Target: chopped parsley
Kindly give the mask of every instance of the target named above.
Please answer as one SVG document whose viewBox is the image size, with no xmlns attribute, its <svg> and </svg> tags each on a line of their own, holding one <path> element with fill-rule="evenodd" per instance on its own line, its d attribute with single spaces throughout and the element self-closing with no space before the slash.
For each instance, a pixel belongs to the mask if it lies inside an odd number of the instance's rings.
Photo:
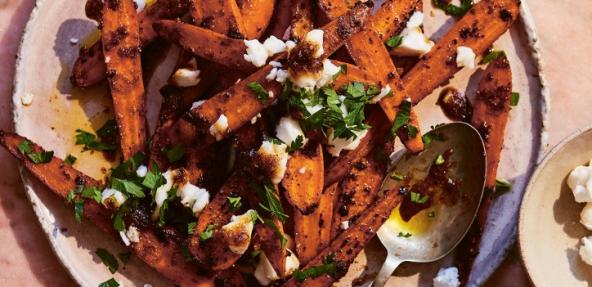
<svg viewBox="0 0 592 287">
<path fill-rule="evenodd" d="M 118 287 L 120 286 L 118 282 L 114 279 L 112 278 L 108 280 L 99 284 L 98 287 Z"/>
<path fill-rule="evenodd" d="M 257 192 L 260 200 L 259 206 L 270 213 L 271 215 L 277 217 L 281 222 L 285 222 L 288 216 L 284 211 L 282 207 L 281 203 L 276 192 L 275 186 L 271 182 L 266 180 L 261 186 L 257 188 Z"/>
<path fill-rule="evenodd" d="M 320 276 L 326 274 L 334 275 L 337 271 L 337 266 L 335 261 L 332 256 L 328 256 L 323 259 L 323 264 L 321 265 L 311 267 L 301 271 L 301 270 L 297 269 L 293 272 L 293 276 L 297 281 L 302 282 L 309 278 L 315 278 Z"/>
<path fill-rule="evenodd" d="M 102 248 L 97 248 L 95 252 L 99 257 L 104 265 L 108 267 L 111 273 L 115 273 L 119 267 L 119 264 L 115 257 L 110 253 L 106 250 Z"/>
<path fill-rule="evenodd" d="M 192 223 L 188 223 L 187 228 L 187 233 L 191 235 L 192 234 L 194 233 L 197 223 L 198 222 L 190 222 Z"/>
<path fill-rule="evenodd" d="M 510 101 L 510 106 L 517 106 L 519 102 L 520 96 L 520 94 L 516 92 L 512 92 L 511 94 Z"/>
<path fill-rule="evenodd" d="M 304 138 L 302 135 L 298 135 L 294 141 L 292 141 L 286 151 L 289 153 L 293 152 L 303 147 L 303 144 Z"/>
<path fill-rule="evenodd" d="M 49 151 L 35 152 L 33 150 L 32 144 L 29 140 L 25 139 L 21 141 L 17 147 L 20 152 L 24 155 L 26 155 L 34 164 L 46 163 L 50 162 L 53 158 L 54 153 L 53 151 Z"/>
<path fill-rule="evenodd" d="M 123 192 L 125 192 L 127 195 L 139 198 L 144 198 L 145 196 L 144 192 L 141 186 L 134 182 L 130 180 L 121 179 L 117 178 L 111 178 L 111 188 Z"/>
<path fill-rule="evenodd" d="M 102 196 L 102 192 L 99 188 L 92 186 L 90 187 L 86 187 L 82 189 L 81 196 L 82 198 L 95 200 L 97 203 L 101 203 Z"/>
<path fill-rule="evenodd" d="M 434 140 L 440 141 L 444 141 L 445 139 L 443 135 L 443 134 L 433 131 L 439 127 L 443 126 L 445 124 L 440 124 L 431 127 L 431 132 L 427 133 L 426 134 L 422 136 L 422 140 L 426 149 L 427 149 Z"/>
<path fill-rule="evenodd" d="M 113 226 L 115 230 L 119 231 L 123 231 L 126 227 L 125 222 L 123 218 L 127 214 L 137 205 L 137 201 L 134 199 L 129 199 L 124 202 L 122 206 L 120 206 L 113 216 Z"/>
<path fill-rule="evenodd" d="M 122 263 L 123 262 L 124 264 L 128 264 L 127 263 L 131 257 L 132 253 L 129 251 L 124 252 L 118 253 L 118 257 Z"/>
<path fill-rule="evenodd" d="M 79 223 L 80 223 L 84 214 L 84 200 L 80 199 L 75 199 L 74 202 L 75 220 Z"/>
<path fill-rule="evenodd" d="M 179 144 L 178 144 L 173 147 L 165 150 L 166 155 L 169 162 L 172 163 L 179 161 L 184 158 L 185 154 L 185 150 L 183 146 Z"/>
<path fill-rule="evenodd" d="M 407 232 L 408 233 L 399 232 L 397 236 L 399 237 L 408 238 L 412 236 L 412 234 Z"/>
<path fill-rule="evenodd" d="M 391 48 L 394 48 L 400 46 L 402 42 L 402 38 L 404 38 L 400 35 L 396 35 L 398 36 L 394 36 L 387 40 L 386 45 Z"/>
<path fill-rule="evenodd" d="M 445 159 L 442 154 L 439 154 L 436 158 L 434 162 L 435 165 L 440 165 L 444 163 L 445 161 Z"/>
<path fill-rule="evenodd" d="M 257 97 L 260 101 L 265 101 L 269 99 L 271 97 L 270 96 L 267 90 L 259 83 L 255 81 L 247 84 L 247 87 L 254 92 Z"/>
<path fill-rule="evenodd" d="M 146 175 L 143 180 L 142 183 L 143 186 L 150 189 L 150 190 L 154 190 L 161 186 L 165 183 L 165 180 L 161 173 L 157 164 L 154 164 L 151 169 Z"/>
<path fill-rule="evenodd" d="M 512 190 L 512 184 L 509 182 L 503 179 L 496 179 L 495 186 L 495 192 L 496 196 L 498 196 L 506 193 Z"/>
<path fill-rule="evenodd" d="M 395 180 L 400 181 L 404 180 L 405 176 L 402 175 L 395 172 L 393 172 L 389 174 L 389 176 L 390 178 Z"/>
<path fill-rule="evenodd" d="M 80 129 L 76 129 L 76 140 L 75 145 L 83 145 L 83 151 L 93 150 L 94 151 L 113 151 L 117 148 L 115 144 L 107 143 L 102 142 L 98 137 L 91 133 L 84 131 Z"/>
<path fill-rule="evenodd" d="M 268 219 L 264 219 L 264 224 L 269 225 L 267 226 L 271 227 L 275 234 L 280 240 L 282 248 L 284 248 L 285 247 L 287 243 L 287 239 L 284 235 L 280 230 L 279 228 L 272 220 Z"/>
<path fill-rule="evenodd" d="M 217 225 L 211 224 L 207 226 L 206 230 L 205 230 L 199 234 L 199 238 L 200 242 L 203 242 L 207 240 L 212 238 L 214 233 L 214 228 L 215 230 L 216 226 Z"/>
<path fill-rule="evenodd" d="M 64 161 L 67 165 L 71 166 L 76 162 L 77 158 L 71 154 L 67 155 L 67 156 Z"/>
<path fill-rule="evenodd" d="M 242 206 L 241 197 L 227 197 L 228 201 L 230 205 L 230 210 L 234 212 L 239 210 L 241 207 Z"/>
<path fill-rule="evenodd" d="M 433 4 L 435 8 L 442 10 L 448 15 L 455 16 L 462 16 L 468 12 L 473 5 L 474 0 L 460 0 L 460 6 L 457 6 L 452 4 L 448 4 L 444 2 L 441 0 L 433 0 Z"/>
<path fill-rule="evenodd" d="M 185 262 L 192 262 L 194 259 L 192 255 L 189 250 L 188 246 L 187 245 L 183 245 L 180 247 L 180 251 L 183 257 Z"/>
<path fill-rule="evenodd" d="M 409 124 L 410 119 L 411 107 L 412 103 L 408 100 L 403 100 L 400 105 L 392 127 L 391 128 L 391 134 L 394 138 L 398 132 L 402 128 L 407 128 L 407 134 L 409 138 L 413 138 L 417 135 L 418 131 L 417 127 Z"/>
<path fill-rule="evenodd" d="M 427 195 L 423 195 L 420 193 L 415 192 L 411 192 L 410 195 L 411 202 L 420 204 L 424 204 L 429 200 L 429 196 Z"/>
<path fill-rule="evenodd" d="M 495 60 L 501 56 L 505 56 L 505 52 L 503 51 L 491 50 L 488 54 L 483 57 L 479 63 L 480 65 L 485 64 L 487 64 Z"/>
</svg>

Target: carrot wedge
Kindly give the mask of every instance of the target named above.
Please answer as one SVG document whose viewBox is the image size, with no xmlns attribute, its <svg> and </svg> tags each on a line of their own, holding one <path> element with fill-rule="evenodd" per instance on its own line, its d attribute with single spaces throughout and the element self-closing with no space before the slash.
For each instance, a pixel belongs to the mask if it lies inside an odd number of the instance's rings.
<svg viewBox="0 0 592 287">
<path fill-rule="evenodd" d="M 146 138 L 145 99 L 141 66 L 140 51 L 139 28 L 134 4 L 132 0 L 123 0 L 116 2 L 107 2 L 103 9 L 103 26 L 102 35 L 103 49 L 106 59 L 110 59 L 106 62 L 111 93 L 113 99 L 115 116 L 119 128 L 121 147 L 124 159 L 129 159 L 135 154 L 144 150 Z"/>
<path fill-rule="evenodd" d="M 455 61 L 457 53 L 457 47 L 463 46 L 471 48 L 476 55 L 481 55 L 510 27 L 519 14 L 520 0 L 487 0 L 476 3 L 438 42 L 429 53 L 421 57 L 420 61 L 403 77 L 403 83 L 406 88 L 413 103 L 416 104 L 429 94 L 436 88 L 444 83 L 460 70 Z"/>
<path fill-rule="evenodd" d="M 338 17 L 347 13 L 350 8 L 349 4 L 348 6 L 348 1 L 344 0 L 322 0 L 318 1 L 318 6 L 329 19 L 333 19 Z"/>
<path fill-rule="evenodd" d="M 401 202 L 403 198 L 398 189 L 384 191 L 372 205 L 361 214 L 355 224 L 340 234 L 330 243 L 328 247 L 319 252 L 317 256 L 304 266 L 301 270 L 306 271 L 307 269 L 322 265 L 329 258 L 333 260 L 336 266 L 336 274 L 332 276 L 328 275 L 324 275 L 308 278 L 301 283 L 293 277 L 282 286 L 330 286 L 347 272 L 349 266 L 358 254 L 375 235 L 380 226 L 387 220 L 393 208 Z"/>
<path fill-rule="evenodd" d="M 236 0 L 192 0 L 192 3 L 190 11 L 193 21 L 196 25 L 228 36 L 235 39 L 240 39 L 244 38 L 246 34 L 246 30 L 240 10 Z"/>
<path fill-rule="evenodd" d="M 305 147 L 305 150 L 299 150 L 295 152 L 288 161 L 286 173 L 281 183 L 285 190 L 284 195 L 290 204 L 304 214 L 309 214 L 315 210 L 318 206 L 320 197 L 323 189 L 323 170 L 324 164 L 322 146 L 319 144 L 315 144 L 310 147 Z"/>
<path fill-rule="evenodd" d="M 107 68 L 106 70 L 105 59 L 102 48 L 102 43 L 99 41 L 90 47 L 81 49 L 78 58 L 74 64 L 70 80 L 74 86 L 81 87 L 90 87 L 102 81 L 106 76 Z M 157 36 L 152 27 L 152 23 L 160 19 L 173 19 L 182 16 L 187 10 L 187 0 L 159 0 L 148 7 L 138 14 L 138 18 L 140 27 L 140 33 L 141 47 L 147 47 Z M 99 6 L 88 7 L 94 10 L 86 14 L 91 18 L 97 20 L 102 15 L 92 16 L 92 13 L 96 14 L 98 8 L 98 13 L 101 14 L 102 4 Z M 92 2 L 100 2 L 102 1 L 90 0 L 87 5 Z"/>
<path fill-rule="evenodd" d="M 313 19 L 313 13 L 312 8 L 313 4 L 311 0 L 296 0 L 292 1 L 291 14 L 292 14 L 291 35 L 291 39 L 297 39 L 298 41 L 302 41 L 308 32 L 313 29 L 314 24 Z"/>
<path fill-rule="evenodd" d="M 506 125 L 509 117 L 512 86 L 512 75 L 509 63 L 505 55 L 501 55 L 489 64 L 483 75 L 473 105 L 473 114 L 471 123 L 480 133 L 485 143 L 487 165 L 485 187 L 490 191 L 494 191 L 496 182 L 496 176 L 503 144 Z M 494 200 L 494 192 L 486 192 L 478 211 L 477 218 L 467 235 L 461 243 L 457 257 L 462 278 L 466 278 L 469 274 L 480 243 L 480 239 L 487 220 L 489 210 Z"/>
<path fill-rule="evenodd" d="M 157 271 L 177 284 L 184 286 L 213 286 L 213 280 L 196 274 L 198 267 L 185 261 L 180 251 L 180 245 L 174 241 L 162 242 L 151 229 L 140 229 L 140 239 L 138 243 L 132 244 L 131 248 L 137 256 Z M 101 183 L 65 164 L 61 159 L 54 157 L 50 162 L 42 164 L 35 164 L 19 151 L 18 146 L 26 139 L 15 134 L 0 132 L 0 145 L 4 146 L 8 151 L 24 165 L 26 169 L 54 193 L 64 199 L 70 191 L 80 185 L 101 187 Z M 120 238 L 111 225 L 111 211 L 107 209 L 93 200 L 86 200 L 84 204 L 84 216 L 103 231 L 115 238 Z M 43 148 L 31 143 L 33 152 L 42 152 Z"/>
<path fill-rule="evenodd" d="M 375 32 L 383 42 L 387 40 L 391 37 L 397 34 L 403 30 L 407 21 L 413 12 L 419 10 L 420 12 L 423 5 L 423 0 L 406 0 L 392 1 L 384 1 L 382 5 L 372 17 L 367 25 L 367 30 Z"/>
<path fill-rule="evenodd" d="M 269 24 L 274 12 L 275 5 L 275 1 L 263 0 L 243 0 L 240 6 L 241 13 L 244 23 L 245 33 L 246 39 L 256 39 L 261 37 L 265 31 Z"/>
<path fill-rule="evenodd" d="M 176 21 L 168 20 L 162 20 L 152 24 L 158 34 L 166 39 L 179 45 L 186 50 L 191 51 L 192 53 L 201 57 L 223 65 L 227 67 L 247 71 L 254 71 L 255 67 L 251 63 L 246 61 L 243 56 L 246 52 L 246 47 L 243 40 L 235 39 L 207 29 Z"/>
<path fill-rule="evenodd" d="M 259 249 L 264 252 L 276 273 L 282 278 L 286 271 L 286 258 L 289 254 L 286 245 L 282 243 L 280 236 L 285 237 L 282 223 L 276 219 L 272 219 L 273 225 L 278 229 L 274 230 L 270 225 L 264 224 L 256 224 L 254 228 L 254 236 L 253 241 L 256 249 Z"/>
</svg>

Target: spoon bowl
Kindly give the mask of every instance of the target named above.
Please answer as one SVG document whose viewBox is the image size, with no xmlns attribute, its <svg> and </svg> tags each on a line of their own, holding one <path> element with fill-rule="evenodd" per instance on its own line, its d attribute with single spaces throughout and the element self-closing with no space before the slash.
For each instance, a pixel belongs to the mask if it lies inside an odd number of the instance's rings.
<svg viewBox="0 0 592 287">
<path fill-rule="evenodd" d="M 423 152 L 417 155 L 405 153 L 395 161 L 380 190 L 398 189 L 407 193 L 406 198 L 411 202 L 407 205 L 416 207 L 412 217 L 401 215 L 408 213 L 404 202 L 394 210 L 390 217 L 377 233 L 380 240 L 387 250 L 387 257 L 372 286 L 382 287 L 401 262 L 411 262 L 423 263 L 435 261 L 445 256 L 453 250 L 466 234 L 476 215 L 483 194 L 486 166 L 484 143 L 476 129 L 465 123 L 454 123 L 441 126 L 428 133 L 427 137 L 432 139 Z M 417 191 L 435 178 L 434 171 L 446 167 L 445 182 L 455 182 L 455 189 L 436 188 L 436 192 L 428 196 Z M 418 207 L 422 209 L 417 213 Z"/>
</svg>

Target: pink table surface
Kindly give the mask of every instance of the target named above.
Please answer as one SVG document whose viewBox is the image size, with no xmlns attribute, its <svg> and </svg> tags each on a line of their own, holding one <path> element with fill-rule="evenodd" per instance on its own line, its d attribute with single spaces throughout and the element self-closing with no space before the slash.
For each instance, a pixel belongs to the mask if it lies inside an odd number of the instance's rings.
<svg viewBox="0 0 592 287">
<path fill-rule="evenodd" d="M 592 101 L 587 99 L 587 95 L 592 89 L 592 81 L 588 79 L 592 73 L 592 33 L 585 32 L 592 17 L 592 1 L 564 1 L 536 0 L 529 3 L 535 18 L 541 42 L 547 78 L 551 84 L 552 104 L 549 145 L 553 146 L 565 137 L 579 128 L 592 124 Z M 75 285 L 52 251 L 35 217 L 30 204 L 25 196 L 15 161 L 0 149 L 0 230 L 0 283 L 5 286 L 71 286 Z M 12 113 L 11 98 L 15 59 L 21 35 L 35 1 L 31 0 L 0 0 L 0 80 L 0 111 L 0 129 L 12 130 Z M 516 251 L 514 251 L 495 274 L 488 285 L 493 286 L 530 286 Z"/>
</svg>

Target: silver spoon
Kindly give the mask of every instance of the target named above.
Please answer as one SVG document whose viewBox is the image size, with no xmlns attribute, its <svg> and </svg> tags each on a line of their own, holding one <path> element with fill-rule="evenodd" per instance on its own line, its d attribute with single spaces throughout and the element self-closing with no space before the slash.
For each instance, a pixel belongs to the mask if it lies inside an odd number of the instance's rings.
<svg viewBox="0 0 592 287">
<path fill-rule="evenodd" d="M 403 262 L 427 263 L 440 259 L 452 251 L 466 234 L 475 217 L 483 194 L 486 165 L 484 144 L 478 132 L 468 124 L 462 123 L 452 123 L 437 128 L 429 133 L 433 139 L 423 152 L 418 155 L 404 154 L 397 160 L 383 183 L 382 190 L 398 188 L 404 185 L 409 178 L 413 179 L 409 184 L 413 190 L 414 181 L 418 181 L 428 177 L 428 169 L 438 161 L 441 165 L 442 158 L 438 159 L 442 154 L 448 154 L 447 163 L 452 164 L 447 170 L 450 178 L 459 179 L 458 194 L 454 203 L 447 203 L 437 204 L 413 216 L 409 222 L 414 224 L 405 223 L 397 216 L 400 207 L 395 208 L 393 214 L 377 233 L 380 240 L 387 250 L 387 257 L 373 283 L 373 287 L 383 287 L 396 268 Z M 427 199 L 416 194 L 415 200 L 409 199 L 416 204 Z M 420 231 L 416 232 L 414 225 L 419 227 Z M 401 180 L 401 175 L 406 176 L 405 180 Z"/>
</svg>

